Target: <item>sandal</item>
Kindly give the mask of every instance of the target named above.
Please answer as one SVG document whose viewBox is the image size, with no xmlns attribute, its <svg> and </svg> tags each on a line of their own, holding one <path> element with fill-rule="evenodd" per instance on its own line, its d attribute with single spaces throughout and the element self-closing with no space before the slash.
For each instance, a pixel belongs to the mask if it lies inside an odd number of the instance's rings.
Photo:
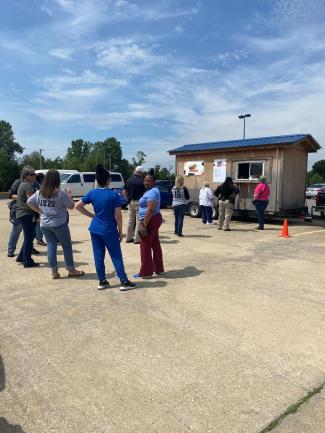
<svg viewBox="0 0 325 433">
<path fill-rule="evenodd" d="M 60 273 L 58 272 L 53 272 L 52 275 L 52 279 L 55 280 L 60 278 Z"/>
<path fill-rule="evenodd" d="M 85 275 L 85 272 L 84 271 L 80 271 L 76 269 L 72 270 L 74 271 L 69 271 L 68 276 L 68 278 L 75 277 L 80 277 Z"/>
</svg>

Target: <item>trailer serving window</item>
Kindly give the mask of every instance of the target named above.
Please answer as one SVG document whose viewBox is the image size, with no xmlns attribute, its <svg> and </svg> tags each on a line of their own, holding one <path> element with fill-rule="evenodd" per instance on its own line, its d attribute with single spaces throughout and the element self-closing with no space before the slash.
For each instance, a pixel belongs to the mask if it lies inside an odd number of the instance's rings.
<svg viewBox="0 0 325 433">
<path fill-rule="evenodd" d="M 242 162 L 238 162 L 237 165 L 237 180 L 257 180 L 260 176 L 264 175 L 264 161 L 246 161 Z"/>
</svg>

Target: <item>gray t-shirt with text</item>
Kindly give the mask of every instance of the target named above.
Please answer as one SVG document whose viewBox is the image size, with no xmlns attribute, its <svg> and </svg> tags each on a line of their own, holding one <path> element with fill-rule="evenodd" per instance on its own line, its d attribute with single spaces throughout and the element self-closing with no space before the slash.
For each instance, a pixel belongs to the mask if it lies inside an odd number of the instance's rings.
<svg viewBox="0 0 325 433">
<path fill-rule="evenodd" d="M 56 192 L 53 197 L 49 198 L 43 198 L 38 190 L 33 196 L 29 198 L 28 203 L 40 209 L 40 226 L 45 228 L 48 227 L 57 227 L 62 225 L 67 222 L 67 209 L 73 209 L 74 205 L 73 200 L 68 196 L 67 192 L 59 190 L 61 191 Z"/>
</svg>

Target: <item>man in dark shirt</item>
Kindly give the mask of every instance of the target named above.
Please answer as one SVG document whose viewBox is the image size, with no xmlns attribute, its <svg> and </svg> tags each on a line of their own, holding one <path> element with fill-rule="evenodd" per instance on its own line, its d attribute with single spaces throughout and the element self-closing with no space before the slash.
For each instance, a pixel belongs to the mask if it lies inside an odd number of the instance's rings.
<svg viewBox="0 0 325 433">
<path fill-rule="evenodd" d="M 19 237 L 22 230 L 21 224 L 17 221 L 16 216 L 16 209 L 17 195 L 18 189 L 21 183 L 21 179 L 16 179 L 11 186 L 9 190 L 9 196 L 11 201 L 8 205 L 10 209 L 10 220 L 13 224 L 8 243 L 8 254 L 7 252 L 8 257 L 14 257 L 14 254 Z"/>
<path fill-rule="evenodd" d="M 137 166 L 133 175 L 129 178 L 124 186 L 123 193 L 128 202 L 128 218 L 129 216 L 126 238 L 126 242 L 128 243 L 132 242 L 136 243 L 140 243 L 140 239 L 137 228 L 137 223 L 139 208 L 139 199 L 141 198 L 145 191 L 143 180 L 143 166 Z"/>
<path fill-rule="evenodd" d="M 13 226 L 9 238 L 8 244 L 8 248 L 7 257 L 14 257 L 17 243 L 19 239 L 20 234 L 22 230 L 22 227 L 16 217 L 17 193 L 22 180 L 19 178 L 14 181 L 9 190 L 9 198 L 11 199 L 10 206 L 10 220 Z M 33 248 L 33 254 L 40 254 L 37 250 Z"/>
<path fill-rule="evenodd" d="M 230 231 L 229 224 L 233 213 L 233 209 L 235 201 L 235 195 L 239 193 L 239 189 L 234 185 L 231 177 L 226 177 L 225 182 L 217 187 L 218 188 L 214 191 L 214 195 L 219 198 L 218 207 L 219 213 L 219 217 L 217 222 L 218 230 Z"/>
</svg>

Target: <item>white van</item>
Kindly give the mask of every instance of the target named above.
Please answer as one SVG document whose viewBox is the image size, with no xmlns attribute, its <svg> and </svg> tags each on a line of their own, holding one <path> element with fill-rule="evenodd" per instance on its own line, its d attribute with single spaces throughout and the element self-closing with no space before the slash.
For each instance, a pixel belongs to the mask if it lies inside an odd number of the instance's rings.
<svg viewBox="0 0 325 433">
<path fill-rule="evenodd" d="M 73 197 L 81 197 L 96 186 L 95 172 L 79 172 L 76 170 L 67 170 L 62 169 L 58 170 L 61 178 L 61 189 L 70 189 Z M 111 172 L 111 181 L 110 188 L 115 189 L 122 189 L 124 185 L 123 177 L 122 177 L 121 173 Z M 45 175 L 48 170 L 36 170 L 36 174 L 41 172 Z"/>
</svg>

